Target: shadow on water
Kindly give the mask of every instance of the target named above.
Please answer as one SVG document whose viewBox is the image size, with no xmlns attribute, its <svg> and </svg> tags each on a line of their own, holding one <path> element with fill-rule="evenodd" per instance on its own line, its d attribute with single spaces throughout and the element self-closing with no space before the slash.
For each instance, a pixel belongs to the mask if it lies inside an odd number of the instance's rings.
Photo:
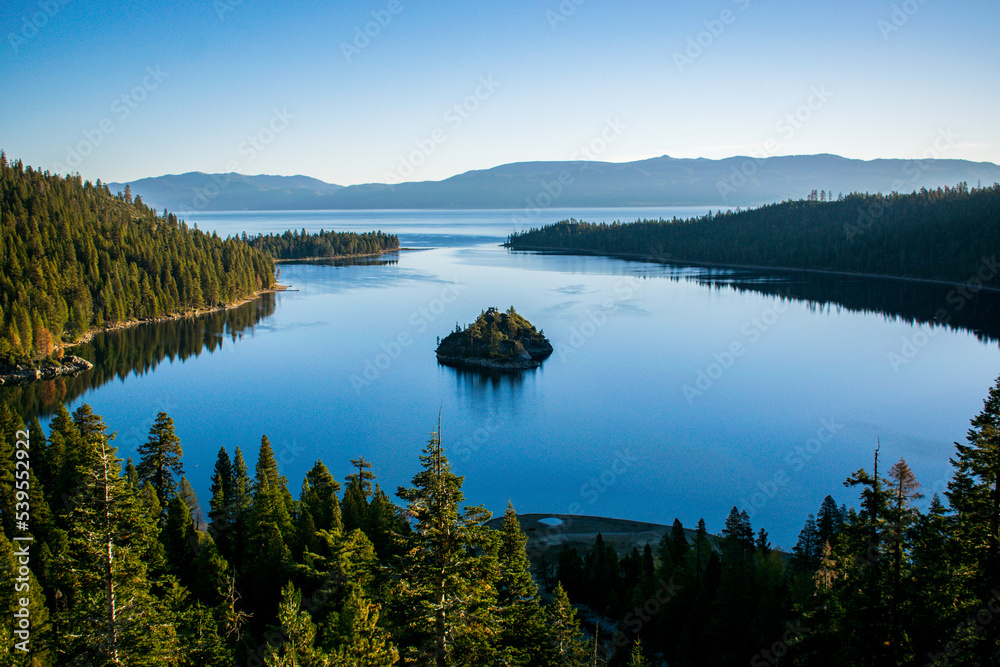
<svg viewBox="0 0 1000 667">
<path fill-rule="evenodd" d="M 472 368 L 447 366 L 439 363 L 439 368 L 444 372 L 454 374 L 457 388 L 471 390 L 475 392 L 496 391 L 503 389 L 516 389 L 522 385 L 527 374 L 534 374 L 538 369 L 511 371 L 502 371 L 490 369 L 476 369 Z"/>
<path fill-rule="evenodd" d="M 702 274 L 692 279 L 715 288 L 729 288 L 742 292 L 753 292 L 805 302 L 812 309 L 819 311 L 833 307 L 839 307 L 866 314 L 876 314 L 888 319 L 919 325 L 946 326 L 951 330 L 971 332 L 981 342 L 1000 343 L 1000 293 L 987 291 L 973 292 L 974 288 L 910 281 L 796 273 L 763 273 L 743 271 L 732 271 L 725 273 Z"/>
<path fill-rule="evenodd" d="M 819 312 L 832 308 L 843 308 L 855 312 L 878 315 L 888 320 L 897 320 L 912 325 L 944 326 L 954 331 L 971 333 L 983 343 L 1000 343 L 1000 292 L 977 290 L 976 276 L 970 276 L 970 282 L 963 286 L 910 280 L 791 271 L 734 269 L 662 263 L 658 260 L 631 259 L 610 265 L 609 271 L 633 276 L 638 279 L 653 279 L 665 277 L 675 281 L 692 281 L 717 289 L 732 289 L 739 292 L 750 292 L 804 302 L 812 310 Z M 558 251 L 526 251 L 508 250 L 509 256 L 528 262 L 535 270 L 541 266 L 530 261 L 532 256 L 562 259 L 555 266 L 565 270 L 575 260 L 578 264 L 576 271 L 593 271 L 593 259 L 601 255 L 567 253 Z"/>
<path fill-rule="evenodd" d="M 398 252 L 390 252 L 378 256 L 356 257 L 349 257 L 333 259 L 310 259 L 296 260 L 293 262 L 283 262 L 278 265 L 280 269 L 281 264 L 308 264 L 338 267 L 359 266 L 388 266 L 398 264 L 399 258 Z"/>
<path fill-rule="evenodd" d="M 0 389 L 0 397 L 27 419 L 34 415 L 45 417 L 53 412 L 59 402 L 69 403 L 87 391 L 117 379 L 123 380 L 130 375 L 141 376 L 153 371 L 164 360 L 181 361 L 221 349 L 227 339 L 232 343 L 253 332 L 255 325 L 274 314 L 276 306 L 276 294 L 268 293 L 239 307 L 198 316 L 141 325 L 95 335 L 91 341 L 72 348 L 71 353 L 93 362 L 94 368 L 75 377 L 68 377 Z"/>
</svg>

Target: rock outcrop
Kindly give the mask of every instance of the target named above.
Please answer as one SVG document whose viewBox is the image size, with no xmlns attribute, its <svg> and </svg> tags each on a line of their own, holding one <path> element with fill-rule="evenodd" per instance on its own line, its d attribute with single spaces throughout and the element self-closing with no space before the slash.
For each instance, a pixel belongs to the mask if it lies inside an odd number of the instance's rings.
<svg viewBox="0 0 1000 667">
<path fill-rule="evenodd" d="M 71 355 L 66 355 L 59 361 L 45 360 L 36 366 L 21 364 L 0 368 L 0 384 L 13 385 L 23 384 L 39 380 L 50 380 L 63 376 L 74 376 L 94 368 L 92 363 L 79 357 Z"/>
<path fill-rule="evenodd" d="M 474 323 L 463 329 L 459 327 L 440 342 L 436 352 L 438 361 L 443 365 L 505 371 L 515 371 L 536 368 L 553 352 L 553 347 L 541 332 L 537 331 L 533 325 L 514 311 L 513 307 L 503 313 L 492 307 L 480 315 Z"/>
</svg>

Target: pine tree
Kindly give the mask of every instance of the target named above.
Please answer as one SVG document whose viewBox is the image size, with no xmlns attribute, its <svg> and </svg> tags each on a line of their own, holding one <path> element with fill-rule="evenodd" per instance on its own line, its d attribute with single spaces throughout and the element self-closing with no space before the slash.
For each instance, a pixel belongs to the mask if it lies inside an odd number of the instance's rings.
<svg viewBox="0 0 1000 667">
<path fill-rule="evenodd" d="M 220 447 L 211 481 L 210 491 L 212 495 L 210 502 L 209 521 L 210 531 L 218 541 L 227 542 L 229 537 L 229 530 L 232 526 L 232 507 L 234 503 L 235 483 L 233 466 L 229 456 L 224 447 Z M 228 552 L 228 545 L 224 550 Z"/>
<path fill-rule="evenodd" d="M 351 587 L 340 616 L 339 635 L 332 665 L 347 667 L 389 667 L 398 663 L 399 657 L 398 651 L 391 641 L 389 633 L 378 625 L 380 614 L 379 606 L 365 598 L 358 587 Z"/>
<path fill-rule="evenodd" d="M 501 649 L 511 664 L 530 664 L 536 661 L 539 650 L 544 643 L 546 633 L 544 616 L 535 582 L 531 575 L 530 564 L 525 549 L 527 538 L 522 530 L 513 506 L 509 501 L 502 526 L 498 557 L 499 573 L 495 583 L 498 620 L 501 628 L 499 642 Z"/>
<path fill-rule="evenodd" d="M 705 586 L 706 578 L 707 561 L 710 557 L 710 554 L 715 553 L 707 539 L 707 529 L 703 518 L 699 518 L 696 530 L 696 534 L 694 548 L 695 568 L 695 580 L 696 586 L 699 591 Z"/>
<path fill-rule="evenodd" d="M 643 653 L 643 648 L 641 639 L 637 639 L 635 643 L 633 644 L 632 649 L 627 667 L 650 667 L 650 663 L 645 657 Z"/>
<path fill-rule="evenodd" d="M 387 558 L 395 554 L 397 550 L 398 541 L 395 536 L 404 531 L 403 523 L 399 518 L 400 510 L 383 490 L 376 484 L 368 509 L 368 520 L 370 537 L 380 557 Z"/>
<path fill-rule="evenodd" d="M 183 453 L 180 442 L 174 431 L 174 422 L 166 413 L 160 411 L 150 431 L 147 442 L 139 446 L 140 459 L 137 469 L 141 481 L 152 485 L 162 506 L 166 507 L 170 499 L 177 493 L 177 483 L 174 477 L 183 475 L 183 467 L 181 459 Z"/>
<path fill-rule="evenodd" d="M 761 526 L 755 541 L 755 545 L 758 555 L 765 557 L 769 555 L 772 551 L 767 531 Z"/>
<path fill-rule="evenodd" d="M 422 470 L 415 475 L 410 488 L 399 488 L 397 495 L 407 503 L 408 513 L 417 524 L 409 539 L 408 552 L 398 584 L 400 597 L 409 612 L 405 622 L 411 632 L 430 641 L 418 650 L 422 657 L 430 658 L 439 667 L 446 667 L 460 656 L 452 657 L 456 644 L 467 638 L 477 639 L 488 644 L 496 638 L 484 604 L 490 596 L 488 569 L 484 567 L 483 556 L 473 552 L 489 543 L 488 529 L 480 525 L 491 516 L 483 507 L 458 509 L 463 497 L 461 490 L 463 478 L 452 473 L 441 444 L 440 428 L 431 437 L 420 458 Z"/>
<path fill-rule="evenodd" d="M 732 664 L 739 661 L 741 657 L 752 654 L 757 644 L 757 638 L 754 630 L 756 606 L 755 587 L 756 552 L 752 529 L 747 514 L 733 507 L 728 515 L 722 534 L 722 550 L 718 596 L 726 602 L 718 610 L 713 620 L 713 635 L 726 638 L 726 642 L 717 642 L 712 651 L 718 664 Z"/>
<path fill-rule="evenodd" d="M 548 667 L 582 666 L 587 664 L 587 653 L 584 639 L 579 627 L 576 611 L 572 606 L 564 588 L 559 582 L 553 592 L 553 598 L 545 608 L 548 630 L 548 640 L 543 646 L 543 657 L 539 664 Z"/>
<path fill-rule="evenodd" d="M 906 582 L 907 596 L 911 603 L 907 610 L 905 631 L 912 641 L 914 656 L 926 656 L 938 653 L 952 636 L 955 626 L 954 617 L 946 611 L 961 608 L 964 591 L 963 577 L 957 576 L 963 567 L 953 562 L 954 544 L 954 523 L 936 493 L 932 498 L 926 513 L 919 516 L 912 530 L 911 548 L 912 568 Z"/>
<path fill-rule="evenodd" d="M 194 578 L 192 588 L 192 592 L 203 602 L 207 605 L 213 607 L 222 602 L 223 595 L 230 573 L 229 565 L 218 549 L 210 534 L 206 532 L 198 534 L 197 554 L 193 563 Z"/>
<path fill-rule="evenodd" d="M 188 590 L 179 584 L 176 578 L 168 575 L 160 585 L 163 590 L 161 599 L 164 621 L 170 624 L 175 630 L 178 650 L 176 655 L 161 655 L 161 664 L 175 661 L 183 665 L 229 665 L 234 664 L 232 651 L 220 634 L 217 622 L 211 609 L 192 599 Z"/>
<path fill-rule="evenodd" d="M 344 530 L 360 529 L 370 531 L 369 508 L 361 482 L 355 479 L 348 482 L 345 491 L 342 507 L 342 519 Z"/>
<path fill-rule="evenodd" d="M 356 459 L 350 461 L 352 466 L 358 469 L 357 473 L 349 474 L 346 479 L 350 483 L 354 482 L 358 484 L 366 502 L 372 492 L 372 482 L 376 476 L 370 471 L 372 464 L 366 461 L 363 456 Z"/>
<path fill-rule="evenodd" d="M 262 438 L 256 466 L 256 476 L 253 484 L 254 502 L 258 509 L 266 505 L 273 514 L 269 514 L 269 519 L 274 521 L 286 540 L 292 539 L 292 522 L 291 518 L 295 512 L 295 504 L 289 491 L 287 479 L 280 473 L 268 438 L 265 434 Z M 265 496 L 273 496 L 273 503 L 263 501 Z"/>
<path fill-rule="evenodd" d="M 240 515 L 238 540 L 242 543 L 242 552 L 238 559 L 238 572 L 248 581 L 253 581 L 253 588 L 244 587 L 248 608 L 255 610 L 253 625 L 260 631 L 264 623 L 270 621 L 280 599 L 282 586 L 287 582 L 292 562 L 290 545 L 294 545 L 294 527 L 287 503 L 292 502 L 288 493 L 286 480 L 280 473 L 268 440 L 265 435 L 261 441 L 252 493 L 248 510 Z M 237 451 L 234 469 L 237 490 L 243 483 L 242 458 Z"/>
<path fill-rule="evenodd" d="M 177 494 L 183 501 L 187 507 L 192 518 L 196 530 L 201 530 L 205 528 L 204 518 L 201 511 L 199 502 L 193 488 L 184 476 L 182 476 Z"/>
<path fill-rule="evenodd" d="M 67 614 L 65 636 L 72 640 L 59 647 L 64 656 L 90 655 L 112 665 L 158 665 L 161 653 L 173 651 L 172 628 L 162 623 L 150 593 L 145 562 L 146 548 L 153 540 L 156 527 L 149 523 L 130 486 L 119 476 L 120 464 L 105 432 L 103 421 L 88 409 L 79 412 L 78 426 L 89 451 L 93 452 L 90 469 L 84 471 L 82 500 L 74 505 L 70 522 L 69 551 L 61 556 L 65 567 L 72 568 L 78 574 Z"/>
<path fill-rule="evenodd" d="M 230 539 L 222 542 L 221 552 L 234 567 L 237 572 L 241 572 L 245 561 L 245 555 L 249 547 L 248 542 L 248 534 L 252 501 L 251 483 L 243 456 L 238 445 L 234 451 L 233 464 L 233 481 L 232 504 L 229 509 L 229 531 Z"/>
<path fill-rule="evenodd" d="M 888 472 L 891 500 L 887 512 L 891 558 L 891 580 L 890 621 L 893 634 L 893 645 L 900 652 L 907 641 L 903 635 L 902 620 L 903 607 L 906 603 L 904 596 L 904 568 L 909 564 L 906 555 L 909 550 L 908 539 L 912 526 L 916 523 L 919 513 L 911 504 L 924 495 L 919 492 L 920 484 L 902 457 Z"/>
<path fill-rule="evenodd" d="M 793 550 L 792 566 L 799 572 L 814 572 L 818 564 L 822 545 L 820 541 L 820 534 L 817 528 L 814 515 L 809 514 L 803 529 L 799 532 L 798 540 Z"/>
<path fill-rule="evenodd" d="M 816 603 L 821 605 L 813 614 L 813 623 L 819 628 L 804 643 L 825 652 L 831 659 L 863 665 L 898 664 L 905 649 L 892 623 L 891 607 L 893 603 L 890 569 L 886 566 L 895 538 L 892 532 L 888 487 L 889 482 L 878 474 L 880 448 L 876 446 L 873 472 L 870 476 L 864 469 L 858 470 L 845 481 L 846 486 L 860 486 L 861 512 L 850 510 L 848 520 L 824 564 L 823 577 L 813 582 L 832 582 L 832 588 L 816 587 Z M 819 545 L 819 558 L 824 554 L 825 545 Z M 837 647 L 831 657 L 831 647 Z"/>
<path fill-rule="evenodd" d="M 956 512 L 955 539 L 965 548 L 959 552 L 957 565 L 969 570 L 970 592 L 976 601 L 965 610 L 970 614 L 989 606 L 994 598 L 994 590 L 1000 580 L 1000 377 L 990 389 L 982 410 L 971 422 L 966 444 L 954 443 L 958 454 L 951 462 L 955 470 L 953 479 L 949 483 L 946 495 L 952 508 Z M 1000 650 L 1000 631 L 996 622 L 986 626 L 970 640 L 981 664 L 991 664 Z"/>
<path fill-rule="evenodd" d="M 339 503 L 336 495 L 340 490 L 340 485 L 332 475 L 322 461 L 317 461 L 307 473 L 304 482 L 304 488 L 300 501 L 303 507 L 308 509 L 318 530 L 337 530 L 341 528 Z"/>
<path fill-rule="evenodd" d="M 168 564 L 171 572 L 189 587 L 193 578 L 192 564 L 195 556 L 193 547 L 198 545 L 198 537 L 189 507 L 178 494 L 168 501 L 163 530 L 161 535 Z"/>
<path fill-rule="evenodd" d="M 683 564 L 691 548 L 685 531 L 682 524 L 678 518 L 675 518 L 671 529 L 670 535 L 669 552 L 673 563 L 678 567 Z"/>
<path fill-rule="evenodd" d="M 264 663 L 269 667 L 326 667 L 333 664 L 330 656 L 315 646 L 317 629 L 308 612 L 301 610 L 301 592 L 289 584 L 282 588 L 278 616 L 278 625 L 271 634 L 278 636 L 280 640 L 270 645 Z"/>
<path fill-rule="evenodd" d="M 822 502 L 821 506 L 816 515 L 815 522 L 817 533 L 817 542 L 821 545 L 827 542 L 835 543 L 836 539 L 843 528 L 845 518 L 845 512 L 837 506 L 833 498 L 828 494 Z"/>
</svg>

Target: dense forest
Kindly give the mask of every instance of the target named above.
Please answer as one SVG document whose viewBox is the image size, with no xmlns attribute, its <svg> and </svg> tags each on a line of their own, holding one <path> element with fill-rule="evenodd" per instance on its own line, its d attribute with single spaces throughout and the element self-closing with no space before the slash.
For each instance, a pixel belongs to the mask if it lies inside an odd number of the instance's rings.
<svg viewBox="0 0 1000 667">
<path fill-rule="evenodd" d="M 363 255 L 375 255 L 399 249 L 399 241 L 397 236 L 376 231 L 364 233 L 327 231 L 321 230 L 317 233 L 310 234 L 304 229 L 300 231 L 286 231 L 281 234 L 259 234 L 255 236 L 248 236 L 244 233 L 241 239 L 251 247 L 271 255 L 275 260 L 282 261 L 301 259 L 333 258 Z"/>
<path fill-rule="evenodd" d="M 10 665 L 378 666 L 383 665 L 630 665 L 823 665 L 988 665 L 1000 662 L 1000 527 L 1000 379 L 952 459 L 954 471 L 945 495 L 919 510 L 920 485 L 902 459 L 883 473 L 876 448 L 873 471 L 857 470 L 844 483 L 859 490 L 858 508 L 838 507 L 829 496 L 806 522 L 791 558 L 772 550 L 765 529 L 755 533 L 745 512 L 733 507 L 721 536 L 709 536 L 701 520 L 692 540 L 678 520 L 659 544 L 619 555 L 599 538 L 586 556 L 566 547 L 555 562 L 529 559 L 526 540 L 511 506 L 499 531 L 486 528 L 487 510 L 463 505 L 462 478 L 452 472 L 439 435 L 432 434 L 410 486 L 397 489 L 397 504 L 379 487 L 370 462 L 354 458 L 343 487 L 320 460 L 307 472 L 296 501 L 264 435 L 252 473 L 240 448 L 219 450 L 206 509 L 184 477 L 183 449 L 169 415 L 158 413 L 136 462 L 119 460 L 106 424 L 85 403 L 72 414 L 60 406 L 46 436 L 36 418 L 28 429 L 6 405 L 0 406 L 0 565 L 11 574 L 0 592 L 0 607 L 8 620 L 0 626 L 0 656 Z M 585 633 L 577 610 L 586 612 Z"/>
<path fill-rule="evenodd" d="M 571 220 L 509 236 L 508 246 L 517 249 L 544 248 L 635 255 L 664 260 L 715 264 L 824 270 L 937 280 L 1000 287 L 1000 269 L 995 255 L 1000 246 L 1000 185 L 971 189 L 963 182 L 956 186 L 903 194 L 851 194 L 824 202 L 812 196 L 807 200 L 787 201 L 748 210 L 725 211 L 685 220 L 642 220 L 632 223 L 595 224 Z"/>
<path fill-rule="evenodd" d="M 127 191 L 114 196 L 100 183 L 83 182 L 79 176 L 62 177 L 26 167 L 19 161 L 11 163 L 0 152 L 0 363 L 47 356 L 87 331 L 128 321 L 149 319 L 235 302 L 274 284 L 274 260 L 235 239 L 224 240 L 189 227 L 172 214 L 159 215 Z"/>
</svg>

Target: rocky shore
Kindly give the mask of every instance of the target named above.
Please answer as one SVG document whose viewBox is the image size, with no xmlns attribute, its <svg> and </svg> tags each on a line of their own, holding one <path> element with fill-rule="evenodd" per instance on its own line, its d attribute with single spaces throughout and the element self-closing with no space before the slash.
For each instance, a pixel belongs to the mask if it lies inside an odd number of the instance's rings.
<svg viewBox="0 0 1000 667">
<path fill-rule="evenodd" d="M 0 367 L 0 385 L 17 385 L 42 380 L 50 380 L 64 376 L 75 376 L 93 368 L 93 364 L 85 359 L 71 355 L 67 355 L 58 361 L 46 360 L 35 366 L 27 364 L 17 364 L 13 366 Z"/>
<path fill-rule="evenodd" d="M 529 357 L 510 360 L 501 360 L 485 358 L 449 357 L 438 354 L 437 358 L 438 362 L 444 365 L 454 367 L 468 367 L 492 370 L 506 371 L 535 369 L 541 365 L 541 360 Z"/>
</svg>

